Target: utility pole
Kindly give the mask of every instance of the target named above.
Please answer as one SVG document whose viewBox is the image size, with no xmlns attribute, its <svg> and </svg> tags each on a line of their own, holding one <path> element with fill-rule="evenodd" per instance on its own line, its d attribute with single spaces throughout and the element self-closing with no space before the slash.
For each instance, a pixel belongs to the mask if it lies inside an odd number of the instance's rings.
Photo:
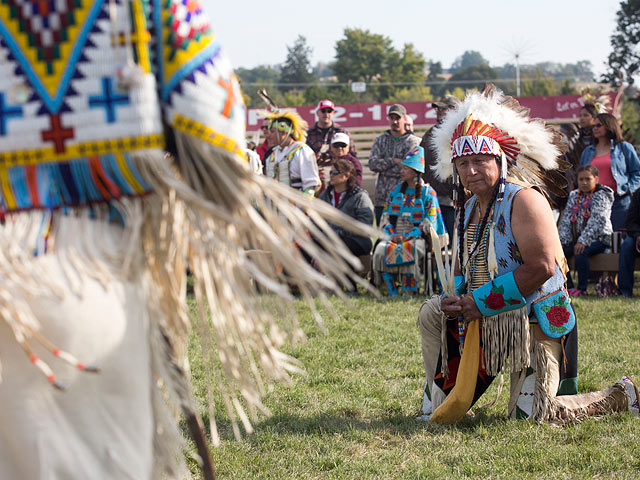
<svg viewBox="0 0 640 480">
<path fill-rule="evenodd" d="M 519 59 L 520 53 L 516 51 L 515 55 L 516 69 L 516 96 L 519 97 L 521 93 L 520 86 L 520 72 Z"/>
<path fill-rule="evenodd" d="M 520 69 L 521 67 L 520 63 L 522 58 L 531 52 L 531 45 L 526 42 L 522 41 L 516 41 L 512 41 L 510 46 L 503 48 L 510 58 L 515 60 L 516 94 L 518 98 L 521 94 L 521 73 Z"/>
</svg>

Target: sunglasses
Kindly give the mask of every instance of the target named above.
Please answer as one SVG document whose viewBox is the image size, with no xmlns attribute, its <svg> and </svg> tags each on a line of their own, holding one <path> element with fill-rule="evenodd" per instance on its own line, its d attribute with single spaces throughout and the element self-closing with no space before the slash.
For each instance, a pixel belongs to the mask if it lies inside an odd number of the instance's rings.
<svg viewBox="0 0 640 480">
<path fill-rule="evenodd" d="M 259 128 L 264 131 L 269 130 L 269 126 L 268 125 L 264 125 Z"/>
<path fill-rule="evenodd" d="M 601 127 L 604 125 L 600 123 L 594 123 L 594 125 L 592 126 L 597 127 Z"/>
<path fill-rule="evenodd" d="M 338 170 L 332 170 L 328 173 L 331 175 L 335 175 L 333 176 L 338 175 L 340 174 L 343 173 Z"/>
<path fill-rule="evenodd" d="M 333 147 L 342 148 L 346 148 L 347 146 L 346 144 L 340 143 L 333 143 L 332 145 Z"/>
<path fill-rule="evenodd" d="M 320 110 L 321 113 L 329 113 L 333 112 L 333 110 L 329 108 L 325 108 Z"/>
</svg>

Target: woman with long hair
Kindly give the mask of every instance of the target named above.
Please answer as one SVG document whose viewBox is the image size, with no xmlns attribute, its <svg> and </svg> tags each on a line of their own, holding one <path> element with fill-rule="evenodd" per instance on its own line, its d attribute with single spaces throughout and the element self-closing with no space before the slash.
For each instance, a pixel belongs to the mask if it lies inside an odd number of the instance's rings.
<svg viewBox="0 0 640 480">
<path fill-rule="evenodd" d="M 586 147 L 581 156 L 580 165 L 593 165 L 598 169 L 600 183 L 609 187 L 614 191 L 614 202 L 612 207 L 611 218 L 612 226 L 614 231 L 624 228 L 625 216 L 631 200 L 631 196 L 640 186 L 640 161 L 634 147 L 623 139 L 619 122 L 612 114 L 602 113 L 597 116 L 593 126 L 593 134 L 595 143 Z"/>
<path fill-rule="evenodd" d="M 599 111 L 593 103 L 585 103 L 581 108 L 578 115 L 579 135 L 578 141 L 575 148 L 580 150 L 580 153 L 588 146 L 594 143 L 593 132 L 593 127 Z"/>
</svg>

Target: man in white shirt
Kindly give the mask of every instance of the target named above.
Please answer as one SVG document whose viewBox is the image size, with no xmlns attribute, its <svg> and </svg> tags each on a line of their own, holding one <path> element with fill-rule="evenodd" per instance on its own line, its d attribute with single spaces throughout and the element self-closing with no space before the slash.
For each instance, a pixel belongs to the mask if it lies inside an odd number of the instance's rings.
<svg viewBox="0 0 640 480">
<path fill-rule="evenodd" d="M 294 111 L 288 110 L 276 110 L 265 115 L 270 121 L 270 133 L 275 136 L 275 145 L 271 153 L 265 160 L 266 176 L 313 196 L 321 184 L 315 155 L 312 149 L 305 144 L 307 123 Z"/>
</svg>

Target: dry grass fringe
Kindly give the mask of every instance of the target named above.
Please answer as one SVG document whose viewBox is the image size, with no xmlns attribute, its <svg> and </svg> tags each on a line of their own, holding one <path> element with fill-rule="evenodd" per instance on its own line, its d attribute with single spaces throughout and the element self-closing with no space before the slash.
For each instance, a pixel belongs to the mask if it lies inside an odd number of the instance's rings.
<svg viewBox="0 0 640 480">
<path fill-rule="evenodd" d="M 152 365 L 159 388 L 152 400 L 161 438 L 156 438 L 156 457 L 162 459 L 156 471 L 183 472 L 181 459 L 176 460 L 175 420 L 178 405 L 196 410 L 190 389 L 177 359 L 186 359 L 187 340 L 191 324 L 186 304 L 186 269 L 192 270 L 198 319 L 193 321 L 201 339 L 206 373 L 212 376 L 207 381 L 210 428 L 214 446 L 220 443 L 214 412 L 214 389 L 218 390 L 236 437 L 241 435 L 239 423 L 248 434 L 252 432 L 251 422 L 270 411 L 260 401 L 266 390 L 264 378 L 288 382 L 290 374 L 304 372 L 300 362 L 278 350 L 287 338 L 304 338 L 295 317 L 279 323 L 263 309 L 257 295 L 257 285 L 286 299 L 293 298 L 288 286 L 295 286 L 306 300 L 320 326 L 323 322 L 313 300 L 318 298 L 332 311 L 325 292 L 331 291 L 345 299 L 342 288 L 350 279 L 367 286 L 353 271 L 359 264 L 337 237 L 328 222 L 364 235 L 380 235 L 373 228 L 358 224 L 324 202 L 309 199 L 298 192 L 249 171 L 237 158 L 185 135 L 177 134 L 178 158 L 175 162 L 158 151 L 139 152 L 133 159 L 139 172 L 155 192 L 143 198 L 114 200 L 111 205 L 62 211 L 21 213 L 9 217 L 0 236 L 0 273 L 5 279 L 0 290 L 0 317 L 10 325 L 18 342 L 28 342 L 38 325 L 28 306 L 14 301 L 9 292 L 15 289 L 59 297 L 78 292 L 84 275 L 99 279 L 106 287 L 113 278 L 143 280 L 153 326 L 150 340 L 154 354 Z M 43 278 L 33 265 L 33 249 L 41 242 L 43 222 L 54 226 L 47 252 L 56 255 L 65 273 L 62 279 Z M 100 230 L 109 223 L 110 207 L 116 208 L 124 220 L 122 241 L 119 246 L 105 245 Z M 58 227 L 63 216 L 74 216 L 82 221 L 81 238 L 68 243 L 70 233 Z M 307 263 L 300 248 L 316 259 L 319 271 Z M 161 410 L 160 403 L 171 403 L 170 411 Z M 268 255 L 249 255 L 256 251 L 267 251 Z M 56 243 L 71 247 L 57 249 Z M 113 265 L 122 265 L 116 273 Z"/>
</svg>

